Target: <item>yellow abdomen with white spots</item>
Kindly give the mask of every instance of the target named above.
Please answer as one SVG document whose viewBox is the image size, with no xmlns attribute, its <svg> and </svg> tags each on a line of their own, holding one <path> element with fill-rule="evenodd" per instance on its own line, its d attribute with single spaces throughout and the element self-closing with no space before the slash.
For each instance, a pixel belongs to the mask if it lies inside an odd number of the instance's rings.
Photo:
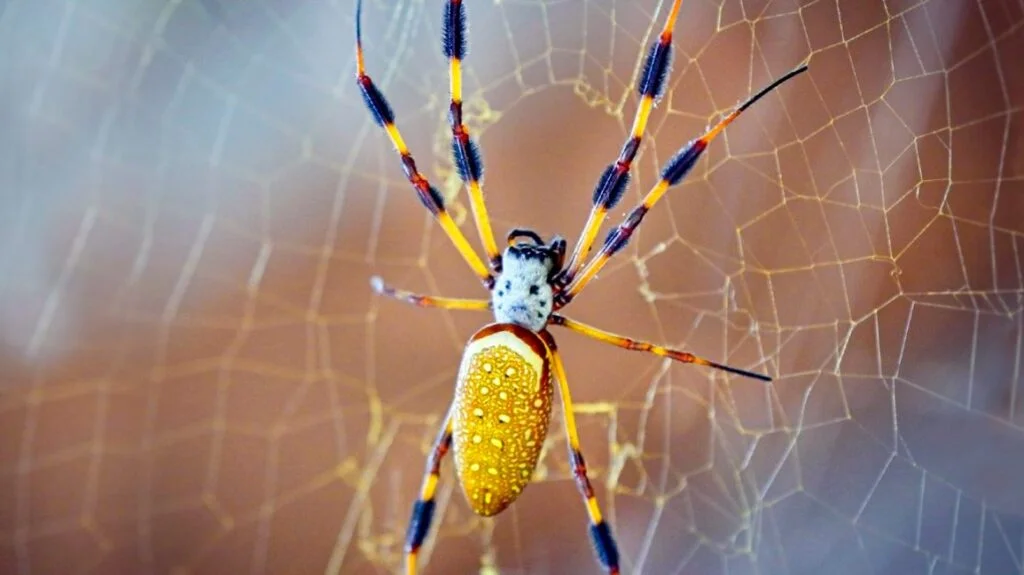
<svg viewBox="0 0 1024 575">
<path fill-rule="evenodd" d="M 490 324 L 473 335 L 466 349 L 460 368 L 452 416 L 454 453 L 457 475 L 470 506 L 478 515 L 491 516 L 503 510 L 519 496 L 532 477 L 550 421 L 552 394 L 547 347 L 536 333 L 515 324 Z"/>
</svg>

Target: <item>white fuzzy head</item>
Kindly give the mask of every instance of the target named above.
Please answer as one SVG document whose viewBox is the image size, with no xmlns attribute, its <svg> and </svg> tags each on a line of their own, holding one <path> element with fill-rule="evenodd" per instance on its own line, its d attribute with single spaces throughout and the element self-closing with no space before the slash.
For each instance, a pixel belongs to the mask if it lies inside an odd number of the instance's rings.
<svg viewBox="0 0 1024 575">
<path fill-rule="evenodd" d="M 507 248 L 502 257 L 502 273 L 497 277 L 492 293 L 492 305 L 496 321 L 500 323 L 514 323 L 537 333 L 544 328 L 552 311 L 552 290 L 549 279 L 554 263 L 550 251 L 543 247 L 519 244 Z"/>
</svg>

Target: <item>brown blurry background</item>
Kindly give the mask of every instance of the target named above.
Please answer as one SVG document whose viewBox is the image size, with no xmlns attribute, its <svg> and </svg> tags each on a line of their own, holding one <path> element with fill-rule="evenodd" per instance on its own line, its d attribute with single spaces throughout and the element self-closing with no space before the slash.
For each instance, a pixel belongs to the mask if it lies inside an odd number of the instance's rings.
<svg viewBox="0 0 1024 575">
<path fill-rule="evenodd" d="M 397 159 L 354 90 L 352 1 L 12 0 L 0 3 L 0 447 L 0 573 L 152 573 L 397 573 L 409 511 L 421 481 L 424 457 L 452 393 L 462 345 L 488 315 L 420 309 L 372 296 L 367 279 L 378 273 L 401 288 L 475 298 L 485 294 L 405 183 Z M 770 386 L 624 351 L 559 330 L 592 479 L 618 538 L 625 572 L 656 574 L 1004 574 L 1024 572 L 1024 149 L 1022 145 L 1024 4 L 1018 0 L 829 1 L 686 0 L 677 26 L 675 67 L 614 224 L 656 180 L 658 169 L 674 151 L 746 95 L 807 58 L 812 69 L 751 109 L 714 143 L 689 179 L 653 210 L 633 242 L 566 313 L 578 319 L 777 377 Z M 668 9 L 660 0 L 467 1 L 471 27 L 466 77 L 467 117 L 485 153 L 487 199 L 500 238 L 516 224 L 576 238 L 600 170 L 618 153 L 636 106 L 633 78 Z M 445 462 L 436 523 L 425 549 L 425 573 L 596 574 L 583 509 L 569 471 L 558 409 L 535 482 L 508 512 L 488 521 L 471 514 Z M 475 246 L 478 242 L 446 145 L 447 69 L 439 47 L 441 0 L 366 1 L 364 31 L 369 70 L 391 99 L 406 139 Z"/>
</svg>

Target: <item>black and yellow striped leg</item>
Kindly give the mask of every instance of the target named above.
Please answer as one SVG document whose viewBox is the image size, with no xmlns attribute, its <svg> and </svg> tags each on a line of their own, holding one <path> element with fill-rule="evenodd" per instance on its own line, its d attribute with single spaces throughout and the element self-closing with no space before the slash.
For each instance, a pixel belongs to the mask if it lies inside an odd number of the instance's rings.
<svg viewBox="0 0 1024 575">
<path fill-rule="evenodd" d="M 452 442 L 452 425 L 450 412 L 446 416 L 426 463 L 426 474 L 422 485 L 419 499 L 414 504 L 406 537 L 405 551 L 406 555 L 406 569 L 407 575 L 415 575 L 417 567 L 417 556 L 420 548 L 427 535 L 432 522 L 435 506 L 435 496 L 439 475 L 441 462 L 449 450 Z"/>
<path fill-rule="evenodd" d="M 663 196 L 668 189 L 682 181 L 695 164 L 712 140 L 727 126 L 757 101 L 786 81 L 807 70 L 808 65 L 804 64 L 792 70 L 753 95 L 706 133 L 684 147 L 672 157 L 662 170 L 660 181 L 650 190 L 641 203 L 632 210 L 621 224 L 609 232 L 600 251 L 583 269 L 578 277 L 563 291 L 555 299 L 555 309 L 563 307 L 582 291 L 589 282 L 604 266 L 611 257 L 625 247 L 633 233 L 641 223 L 645 215 Z"/>
<path fill-rule="evenodd" d="M 379 276 L 375 276 L 370 279 L 372 288 L 376 293 L 421 307 L 430 307 L 444 309 L 469 310 L 485 311 L 490 309 L 491 304 L 490 300 L 480 299 L 451 298 L 419 294 L 387 285 Z"/>
<path fill-rule="evenodd" d="M 371 112 L 377 124 L 383 127 L 401 157 L 402 166 L 407 178 L 417 193 L 420 201 L 435 218 L 466 261 L 488 289 L 493 288 L 494 278 L 474 250 L 446 210 L 442 196 L 417 169 L 415 162 L 395 123 L 395 115 L 385 97 L 366 73 L 361 40 L 361 16 L 362 0 L 357 0 L 355 21 L 356 35 L 357 82 L 367 106 Z"/>
<path fill-rule="evenodd" d="M 555 376 L 558 381 L 571 463 L 576 484 L 584 500 L 590 522 L 590 535 L 599 560 L 610 575 L 617 575 L 619 571 L 619 553 L 608 523 L 604 520 L 592 486 L 589 480 L 576 426 L 571 396 L 564 367 L 554 339 L 549 332 L 545 331 L 540 333 L 548 347 Z"/>
<path fill-rule="evenodd" d="M 629 350 L 649 352 L 655 355 L 672 359 L 676 361 L 709 367 L 731 373 L 767 382 L 772 381 L 769 376 L 714 362 L 687 352 L 663 347 L 649 342 L 637 340 L 606 331 L 584 323 L 576 321 L 558 314 L 551 314 L 550 324 L 559 325 L 591 338 Z"/>
<path fill-rule="evenodd" d="M 675 0 L 668 15 L 658 40 L 652 44 L 646 58 L 642 73 L 638 79 L 637 88 L 641 101 L 634 118 L 630 137 L 624 144 L 616 161 L 608 165 L 602 174 L 593 194 L 591 211 L 568 263 L 556 279 L 556 285 L 563 287 L 570 284 L 584 263 L 592 248 L 599 230 L 609 211 L 615 207 L 621 199 L 628 185 L 630 167 L 639 149 L 653 107 L 663 94 L 665 82 L 671 63 L 671 40 L 682 0 Z"/>
<path fill-rule="evenodd" d="M 483 173 L 483 165 L 479 149 L 470 136 L 468 129 L 463 122 L 462 109 L 462 72 L 461 63 L 467 51 L 466 38 L 466 10 L 462 0 L 449 0 L 445 7 L 443 26 L 443 51 L 449 62 L 450 96 L 449 122 L 452 133 L 452 151 L 456 166 L 463 181 L 469 189 L 471 207 L 480 238 L 492 269 L 499 274 L 501 270 L 501 258 L 484 201 L 481 181 Z"/>
</svg>

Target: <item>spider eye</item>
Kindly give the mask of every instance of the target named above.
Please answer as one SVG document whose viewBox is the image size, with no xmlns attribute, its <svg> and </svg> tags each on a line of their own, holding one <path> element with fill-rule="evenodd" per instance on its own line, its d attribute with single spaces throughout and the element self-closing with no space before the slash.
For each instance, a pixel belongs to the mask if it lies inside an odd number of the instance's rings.
<svg viewBox="0 0 1024 575">
<path fill-rule="evenodd" d="M 537 285 L 531 285 L 529 288 L 529 294 L 532 295 L 538 295 L 539 293 L 539 286 Z"/>
</svg>

